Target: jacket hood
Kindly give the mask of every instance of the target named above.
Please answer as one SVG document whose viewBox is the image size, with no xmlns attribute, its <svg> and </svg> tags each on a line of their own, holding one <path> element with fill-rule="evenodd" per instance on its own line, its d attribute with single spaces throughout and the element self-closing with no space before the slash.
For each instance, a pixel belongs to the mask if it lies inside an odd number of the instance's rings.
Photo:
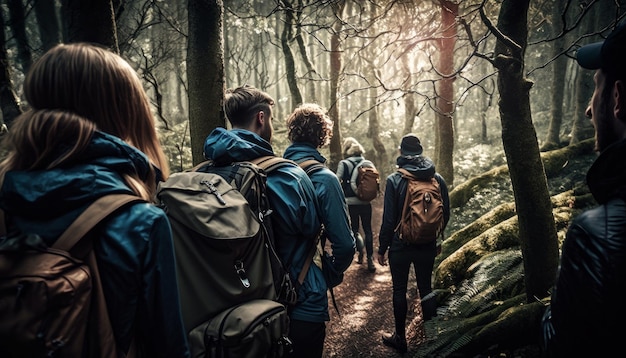
<svg viewBox="0 0 626 358">
<path fill-rule="evenodd" d="M 224 128 L 218 127 L 211 132 L 207 138 L 204 145 L 204 155 L 206 159 L 212 159 L 217 165 L 227 164 L 236 161 L 244 161 L 256 158 L 260 156 L 274 155 L 273 149 L 269 143 L 256 134 L 248 130 L 240 129 L 227 130 Z"/>
<path fill-rule="evenodd" d="M 327 159 L 312 145 L 308 143 L 300 142 L 293 142 L 285 151 L 283 156 L 296 162 L 301 162 L 305 160 L 314 159 L 322 163 L 325 163 Z"/>
<path fill-rule="evenodd" d="M 626 140 L 622 140 L 610 146 L 598 156 L 588 171 L 586 179 L 591 192 L 597 202 L 601 204 L 605 203 L 611 198 L 619 195 L 626 198 L 626 163 L 624 159 L 626 156 Z"/>
<path fill-rule="evenodd" d="M 85 151 L 78 159 L 61 167 L 48 170 L 26 171 L 10 171 L 6 173 L 0 196 L 0 206 L 6 214 L 15 218 L 15 223 L 27 225 L 44 225 L 45 221 L 57 218 L 79 209 L 101 196 L 110 193 L 132 193 L 121 177 L 119 173 L 138 173 L 141 178 L 147 178 L 151 165 L 145 154 L 114 136 L 102 132 L 96 131 Z M 62 153 L 63 148 L 59 148 L 57 152 Z"/>
<path fill-rule="evenodd" d="M 434 162 L 430 158 L 419 155 L 415 156 L 399 156 L 396 162 L 399 167 L 407 170 L 414 176 L 419 179 L 425 179 L 433 177 L 436 171 Z"/>
</svg>

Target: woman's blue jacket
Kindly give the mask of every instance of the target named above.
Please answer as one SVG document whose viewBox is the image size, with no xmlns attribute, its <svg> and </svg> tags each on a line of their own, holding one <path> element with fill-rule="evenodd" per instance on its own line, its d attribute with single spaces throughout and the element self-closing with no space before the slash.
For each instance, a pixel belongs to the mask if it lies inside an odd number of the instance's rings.
<svg viewBox="0 0 626 358">
<path fill-rule="evenodd" d="M 189 357 L 187 339 L 183 328 L 178 297 L 171 229 L 165 213 L 154 205 L 146 203 L 136 203 L 123 208 L 108 218 L 103 225 L 96 228 L 98 235 L 94 241 L 94 248 L 112 326 L 119 349 L 128 349 L 135 333 L 138 344 L 149 357 Z M 118 193 L 133 194 L 122 178 L 121 173 L 138 173 L 140 177 L 145 177 L 151 165 L 145 155 L 116 137 L 97 131 L 82 156 L 68 164 L 50 170 L 12 171 L 7 172 L 0 192 L 0 206 L 4 211 L 11 229 L 18 229 L 22 232 L 37 234 L 50 246 L 78 215 L 90 204 L 98 198 L 107 194 Z M 68 148 L 48 148 L 62 154 Z"/>
</svg>

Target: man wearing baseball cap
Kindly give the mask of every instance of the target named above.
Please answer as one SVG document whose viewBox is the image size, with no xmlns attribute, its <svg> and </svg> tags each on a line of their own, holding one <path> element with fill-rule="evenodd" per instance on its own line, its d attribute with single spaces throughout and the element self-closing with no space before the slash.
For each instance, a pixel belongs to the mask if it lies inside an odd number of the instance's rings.
<svg viewBox="0 0 626 358">
<path fill-rule="evenodd" d="M 624 325 L 626 321 L 626 229 L 626 41 L 626 22 L 621 22 L 604 41 L 587 45 L 579 49 L 576 54 L 577 63 L 585 69 L 595 70 L 594 81 L 595 89 L 586 112 L 595 129 L 595 149 L 599 154 L 589 170 L 586 179 L 589 188 L 599 206 L 584 212 L 572 221 L 562 245 L 560 263 L 555 286 L 551 293 L 551 301 L 543 317 L 542 324 L 544 347 L 548 356 L 561 357 L 603 357 L 623 353 Z"/>
</svg>

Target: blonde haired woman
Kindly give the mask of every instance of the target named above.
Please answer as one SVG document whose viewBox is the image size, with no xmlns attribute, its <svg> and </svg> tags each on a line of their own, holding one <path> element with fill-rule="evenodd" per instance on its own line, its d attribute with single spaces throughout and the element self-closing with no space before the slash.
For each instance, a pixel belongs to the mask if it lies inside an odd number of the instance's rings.
<svg viewBox="0 0 626 358">
<path fill-rule="evenodd" d="M 362 165 L 374 167 L 374 164 L 370 161 L 365 159 L 363 155 L 365 151 L 361 144 L 354 137 L 346 137 L 342 145 L 342 150 L 344 159 L 339 162 L 336 174 L 341 182 L 349 212 L 351 226 L 356 242 L 358 255 L 357 261 L 360 265 L 363 261 L 363 250 L 365 249 L 367 257 L 367 270 L 372 273 L 376 270 L 373 259 L 373 234 L 371 222 L 372 218 L 372 207 L 370 202 L 359 199 L 356 195 L 356 180 L 358 172 L 355 168 L 363 162 Z M 358 232 L 361 225 L 365 236 L 365 241 Z"/>
<path fill-rule="evenodd" d="M 57 45 L 45 54 L 31 67 L 24 84 L 24 93 L 30 108 L 12 123 L 2 143 L 2 150 L 6 155 L 0 163 L 0 207 L 4 212 L 8 229 L 39 235 L 47 245 L 51 245 L 68 225 L 90 204 L 98 198 L 111 193 L 135 194 L 149 201 L 154 197 L 157 181 L 165 178 L 169 172 L 166 160 L 158 141 L 147 97 L 137 75 L 130 65 L 119 56 L 107 50 L 88 44 Z M 95 229 L 94 248 L 117 348 L 122 353 L 128 352 L 132 341 L 142 355 L 153 357 L 189 357 L 187 342 L 181 320 L 170 225 L 163 211 L 150 203 L 136 203 L 124 207 Z"/>
</svg>

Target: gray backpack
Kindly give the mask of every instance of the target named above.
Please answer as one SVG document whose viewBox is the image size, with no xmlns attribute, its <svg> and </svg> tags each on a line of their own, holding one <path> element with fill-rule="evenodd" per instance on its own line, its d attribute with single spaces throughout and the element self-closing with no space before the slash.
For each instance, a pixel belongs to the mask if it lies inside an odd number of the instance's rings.
<svg viewBox="0 0 626 358">
<path fill-rule="evenodd" d="M 157 198 L 170 219 L 173 232 L 177 271 L 183 319 L 189 338 L 192 357 L 281 357 L 292 348 L 288 335 L 288 322 L 287 307 L 297 301 L 295 286 L 288 272 L 289 263 L 283 264 L 275 253 L 273 234 L 269 217 L 271 210 L 266 193 L 266 173 L 281 166 L 298 164 L 279 157 L 272 156 L 259 158 L 251 162 L 236 162 L 222 166 L 209 162 L 202 163 L 190 171 L 172 174 L 166 182 L 158 184 Z"/>
</svg>

